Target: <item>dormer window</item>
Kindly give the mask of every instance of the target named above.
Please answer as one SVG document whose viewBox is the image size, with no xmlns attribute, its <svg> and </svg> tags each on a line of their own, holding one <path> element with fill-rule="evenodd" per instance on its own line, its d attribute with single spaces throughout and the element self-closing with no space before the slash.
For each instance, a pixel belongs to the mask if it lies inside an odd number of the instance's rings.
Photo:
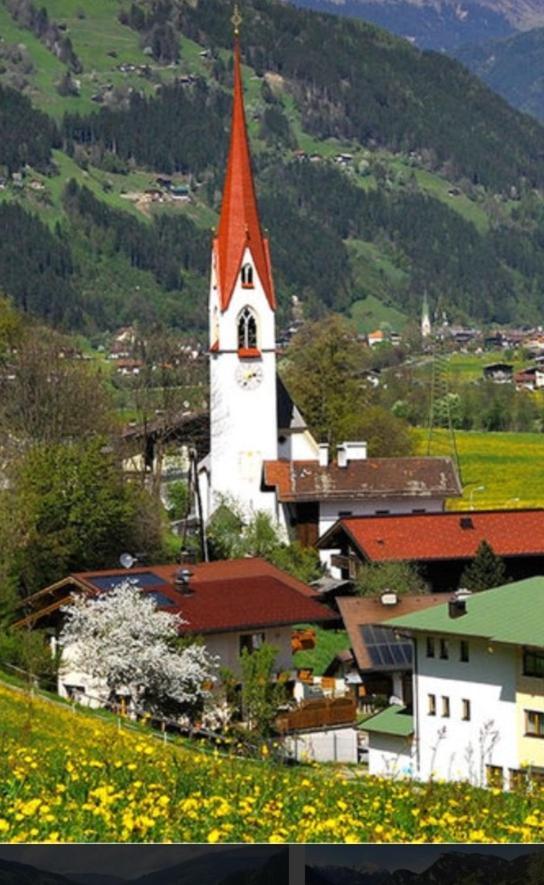
<svg viewBox="0 0 544 885">
<path fill-rule="evenodd" d="M 254 288 L 253 273 L 253 266 L 249 263 L 247 263 L 242 266 L 241 271 L 241 282 L 243 288 Z"/>
<path fill-rule="evenodd" d="M 257 326 L 257 319 L 255 314 L 252 309 L 246 306 L 241 312 L 238 319 L 238 349 L 239 355 L 248 356 L 259 356 Z"/>
</svg>

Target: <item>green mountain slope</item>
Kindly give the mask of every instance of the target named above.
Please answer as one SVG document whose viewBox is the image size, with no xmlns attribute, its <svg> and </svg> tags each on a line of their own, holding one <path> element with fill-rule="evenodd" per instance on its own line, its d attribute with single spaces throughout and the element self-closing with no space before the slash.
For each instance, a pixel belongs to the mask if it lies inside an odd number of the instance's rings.
<svg viewBox="0 0 544 885">
<path fill-rule="evenodd" d="M 544 28 L 537 28 L 503 40 L 490 41 L 478 46 L 468 46 L 460 48 L 456 53 L 457 58 L 494 90 L 509 101 L 515 107 L 544 121 Z"/>
<path fill-rule="evenodd" d="M 311 316 L 333 309 L 352 315 L 361 328 L 383 320 L 399 324 L 419 314 L 423 289 L 454 318 L 534 322 L 540 313 L 544 279 L 540 240 L 544 226 L 540 193 L 544 190 L 544 130 L 534 121 L 512 109 L 455 62 L 433 53 L 424 53 L 374 27 L 296 9 L 277 0 L 247 0 L 242 4 L 246 99 L 263 221 L 269 227 L 282 317 L 286 317 L 291 295 L 299 296 Z M 217 221 L 229 127 L 232 29 L 229 6 L 217 0 L 99 1 L 83 8 L 76 0 L 42 0 L 39 11 L 31 0 L 0 0 L 0 127 L 10 135 L 0 142 L 0 224 L 7 234 L 0 239 L 0 284 L 21 306 L 55 322 L 92 332 L 134 319 L 201 331 L 205 330 L 210 229 Z M 51 49 L 51 33 L 61 38 Z"/>
</svg>

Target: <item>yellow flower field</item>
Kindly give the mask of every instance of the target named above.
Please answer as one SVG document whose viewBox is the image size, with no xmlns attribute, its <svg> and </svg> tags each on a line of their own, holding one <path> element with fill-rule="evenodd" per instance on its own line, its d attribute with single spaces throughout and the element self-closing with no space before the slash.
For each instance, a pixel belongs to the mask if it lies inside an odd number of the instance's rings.
<svg viewBox="0 0 544 885">
<path fill-rule="evenodd" d="M 200 746 L 165 744 L 150 735 L 131 732 L 84 712 L 74 713 L 67 708 L 0 686 L 0 841 L 157 841 L 353 842 L 378 841 L 541 842 L 544 838 L 544 789 L 530 795 L 506 794 L 447 784 L 419 785 L 354 775 L 353 771 L 313 766 L 287 768 L 266 759 L 253 762 L 202 751 Z"/>
<path fill-rule="evenodd" d="M 544 457 L 544 433 L 519 433 L 456 431 L 456 438 L 463 484 L 466 490 L 463 499 L 453 499 L 449 502 L 451 509 L 469 509 L 472 505 L 475 510 L 500 508 L 544 507 L 544 473 L 541 468 Z M 432 455 L 450 455 L 448 436 L 445 431 L 436 431 Z M 417 454 L 427 454 L 427 430 L 418 429 L 413 431 L 416 442 Z"/>
</svg>

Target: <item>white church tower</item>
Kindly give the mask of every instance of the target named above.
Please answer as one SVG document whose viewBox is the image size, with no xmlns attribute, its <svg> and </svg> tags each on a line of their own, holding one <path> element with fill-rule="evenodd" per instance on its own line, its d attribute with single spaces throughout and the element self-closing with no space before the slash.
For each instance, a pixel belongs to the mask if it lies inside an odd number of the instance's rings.
<svg viewBox="0 0 544 885">
<path fill-rule="evenodd" d="M 421 328 L 421 335 L 423 339 L 428 338 L 431 334 L 432 329 L 431 324 L 430 311 L 428 299 L 426 290 L 425 290 L 422 307 Z"/>
<path fill-rule="evenodd" d="M 222 500 L 236 498 L 246 515 L 264 509 L 277 518 L 275 492 L 261 490 L 263 461 L 278 459 L 275 318 L 276 303 L 268 242 L 261 228 L 253 178 L 245 115 L 237 20 L 235 20 L 234 89 L 230 144 L 219 225 L 213 243 L 209 311 L 210 341 L 210 453 L 206 471 L 208 479 L 207 516 L 211 515 Z"/>
</svg>

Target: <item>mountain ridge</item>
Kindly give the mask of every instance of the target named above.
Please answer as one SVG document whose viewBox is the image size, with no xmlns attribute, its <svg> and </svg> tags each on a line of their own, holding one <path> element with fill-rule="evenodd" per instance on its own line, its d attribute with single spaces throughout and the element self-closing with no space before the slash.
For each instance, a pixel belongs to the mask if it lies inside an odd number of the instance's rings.
<svg viewBox="0 0 544 885">
<path fill-rule="evenodd" d="M 307 867 L 306 885 L 435 885 L 439 882 L 443 885 L 458 885 L 459 881 L 469 882 L 473 885 L 487 885 L 491 880 L 497 885 L 520 885 L 529 881 L 538 881 L 529 877 L 544 874 L 544 851 L 528 849 L 526 854 L 510 859 L 491 854 L 465 853 L 461 851 L 443 853 L 425 869 L 419 872 L 406 869 L 368 871 L 344 867 Z"/>
<path fill-rule="evenodd" d="M 544 27 L 539 27 L 499 40 L 493 40 L 477 45 L 462 46 L 453 53 L 457 59 L 464 64 L 490 87 L 504 98 L 513 106 L 526 113 L 533 114 L 539 121 L 544 121 Z"/>
<path fill-rule="evenodd" d="M 363 19 L 374 23 L 410 40 L 422 48 L 451 52 L 462 45 L 506 37 L 513 33 L 544 25 L 544 10 L 538 0 L 291 0 L 298 5 L 306 8 Z"/>
</svg>

